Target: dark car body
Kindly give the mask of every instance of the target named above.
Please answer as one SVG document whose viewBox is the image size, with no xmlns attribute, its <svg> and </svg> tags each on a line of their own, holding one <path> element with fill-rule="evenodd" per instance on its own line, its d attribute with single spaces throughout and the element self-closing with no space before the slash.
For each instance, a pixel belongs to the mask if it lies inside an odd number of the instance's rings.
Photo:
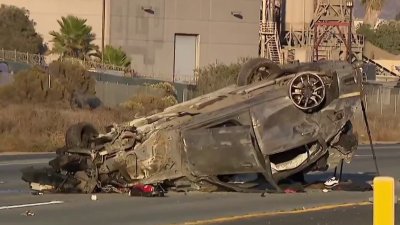
<svg viewBox="0 0 400 225">
<path fill-rule="evenodd" d="M 23 179 L 31 184 L 33 189 L 66 192 L 94 192 L 110 186 L 117 189 L 129 188 L 138 184 L 158 185 L 175 190 L 215 190 L 254 191 L 263 184 L 262 189 L 279 190 L 279 181 L 298 174 L 303 174 L 315 170 L 325 170 L 329 167 L 334 167 L 343 159 L 349 161 L 357 146 L 357 135 L 353 133 L 350 120 L 360 101 L 361 89 L 361 75 L 358 69 L 349 63 L 337 61 L 327 61 L 294 66 L 282 67 L 285 74 L 275 79 L 269 79 L 241 86 L 233 85 L 179 104 L 166 109 L 161 113 L 120 124 L 113 125 L 107 134 L 99 134 L 89 124 L 78 124 L 67 131 L 65 148 L 59 150 L 56 158 L 50 162 L 51 167 L 44 170 L 28 170 L 24 172 Z M 253 185 L 245 186 L 245 182 L 234 182 L 238 177 L 253 175 Z"/>
</svg>

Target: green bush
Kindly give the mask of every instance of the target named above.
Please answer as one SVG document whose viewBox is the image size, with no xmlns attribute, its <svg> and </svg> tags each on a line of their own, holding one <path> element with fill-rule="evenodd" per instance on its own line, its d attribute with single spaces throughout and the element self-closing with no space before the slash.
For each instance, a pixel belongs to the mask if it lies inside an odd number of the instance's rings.
<svg viewBox="0 0 400 225">
<path fill-rule="evenodd" d="M 379 25 L 376 29 L 372 29 L 372 27 L 364 24 L 359 26 L 356 33 L 363 35 L 365 39 L 369 41 L 376 46 L 385 50 L 393 54 L 400 54 L 400 21 L 391 21 L 389 22 L 384 22 Z"/>
</svg>

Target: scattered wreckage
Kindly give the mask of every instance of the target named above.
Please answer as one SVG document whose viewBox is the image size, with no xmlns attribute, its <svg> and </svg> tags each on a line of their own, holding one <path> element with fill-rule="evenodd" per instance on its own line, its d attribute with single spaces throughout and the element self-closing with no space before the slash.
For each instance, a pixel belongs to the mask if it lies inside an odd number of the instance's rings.
<svg viewBox="0 0 400 225">
<path fill-rule="evenodd" d="M 77 192 L 82 193 L 105 192 L 134 192 L 155 195 L 169 190 L 182 191 L 214 191 L 223 190 L 244 192 L 271 191 L 281 192 L 278 182 L 284 179 L 301 179 L 302 175 L 310 171 L 325 171 L 330 167 L 334 167 L 343 159 L 349 163 L 358 145 L 357 136 L 353 131 L 350 120 L 359 103 L 362 89 L 360 68 L 343 61 L 325 61 L 279 66 L 264 59 L 252 59 L 241 68 L 236 84 L 176 105 L 168 108 L 157 114 L 110 126 L 105 134 L 99 134 L 91 124 L 81 123 L 71 126 L 66 132 L 64 148 L 57 150 L 57 156 L 49 162 L 50 168 L 29 168 L 23 171 L 22 179 L 30 184 L 31 189 L 52 192 Z"/>
</svg>

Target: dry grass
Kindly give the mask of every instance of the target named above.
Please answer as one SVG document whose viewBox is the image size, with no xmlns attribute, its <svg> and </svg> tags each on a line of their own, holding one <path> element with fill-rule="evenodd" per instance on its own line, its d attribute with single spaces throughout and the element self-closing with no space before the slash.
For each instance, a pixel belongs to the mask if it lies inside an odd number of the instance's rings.
<svg viewBox="0 0 400 225">
<path fill-rule="evenodd" d="M 176 104 L 176 91 L 172 85 L 164 82 L 143 87 L 143 92 L 139 92 L 129 101 L 119 107 L 112 109 L 100 108 L 92 111 L 86 110 L 72 110 L 69 103 L 74 92 L 85 94 L 95 94 L 95 80 L 87 74 L 84 68 L 69 63 L 52 62 L 48 68 L 51 75 L 51 87 L 48 87 L 48 77 L 47 72 L 40 68 L 34 68 L 17 73 L 12 84 L 0 87 L 0 152 L 25 151 L 33 152 L 40 151 L 51 151 L 64 145 L 64 134 L 70 125 L 83 121 L 94 124 L 99 130 L 113 123 L 119 123 L 133 119 L 136 115 L 146 115 L 161 111 L 167 107 Z"/>
<path fill-rule="evenodd" d="M 114 122 L 119 122 L 126 121 L 133 118 L 133 113 L 122 109 L 115 110 L 101 109 L 91 111 L 87 110 L 82 110 L 76 111 L 69 109 L 63 109 L 41 105 L 23 104 L 25 105 L 9 105 L 0 109 L 0 152 L 21 151 L 37 152 L 38 151 L 51 151 L 58 147 L 64 146 L 64 136 L 65 132 L 70 125 L 82 121 L 86 121 L 92 123 L 101 131 L 108 125 Z"/>
<path fill-rule="evenodd" d="M 139 117 L 140 116 L 146 116 L 160 112 L 162 112 L 165 108 L 169 107 L 178 103 L 176 96 L 176 91 L 174 87 L 170 83 L 166 82 L 161 82 L 156 84 L 143 86 L 142 89 L 137 91 L 133 97 L 129 100 L 121 104 L 121 108 L 122 107 L 133 112 L 135 112 L 135 116 Z"/>
<path fill-rule="evenodd" d="M 374 142 L 395 142 L 400 140 L 400 117 L 396 115 L 392 114 L 386 114 L 382 115 L 378 112 L 371 111 L 367 113 L 368 121 L 371 131 L 371 135 Z M 353 120 L 354 127 L 357 132 L 359 136 L 359 141 L 362 143 L 369 143 L 367 131 L 363 118 L 361 113 L 357 113 Z"/>
</svg>

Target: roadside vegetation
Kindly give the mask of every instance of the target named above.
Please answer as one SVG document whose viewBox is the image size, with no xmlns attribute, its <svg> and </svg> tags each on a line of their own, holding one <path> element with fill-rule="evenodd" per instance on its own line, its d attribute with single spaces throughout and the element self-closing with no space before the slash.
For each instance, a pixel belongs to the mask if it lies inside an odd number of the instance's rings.
<svg viewBox="0 0 400 225">
<path fill-rule="evenodd" d="M 396 55 L 400 54 L 400 21 L 391 21 L 387 22 L 384 22 L 378 25 L 375 30 L 371 25 L 365 24 L 358 27 L 357 33 L 364 36 L 366 40 L 370 42 L 374 45 L 391 53 Z"/>
<path fill-rule="evenodd" d="M 220 63 L 211 64 L 203 68 L 196 70 L 197 84 L 196 88 L 194 92 L 194 96 L 198 96 L 209 93 L 213 91 L 217 90 L 236 83 L 237 76 L 239 72 L 241 66 L 246 59 L 240 59 L 237 63 L 233 63 L 229 65 L 227 65 Z"/>
<path fill-rule="evenodd" d="M 140 90 L 128 101 L 116 107 L 111 108 L 102 106 L 95 108 L 74 107 L 71 103 L 75 93 L 84 96 L 95 96 L 95 81 L 84 68 L 72 63 L 56 61 L 49 65 L 50 83 L 47 71 L 36 67 L 16 74 L 13 83 L 0 87 L 0 152 L 11 151 L 52 151 L 64 145 L 64 133 L 70 125 L 85 121 L 91 123 L 101 131 L 107 126 L 113 123 L 119 123 L 131 120 L 137 117 L 151 115 L 177 103 L 176 91 L 171 84 L 164 82 L 146 85 Z"/>
<path fill-rule="evenodd" d="M 32 53 L 36 54 L 45 52 L 47 48 L 43 42 L 43 38 L 35 31 L 35 22 L 29 18 L 29 12 L 25 9 L 1 4 L 0 9 L 0 49 L 13 50 Z"/>
<path fill-rule="evenodd" d="M 367 115 L 369 124 L 371 131 L 371 135 L 374 142 L 400 142 L 400 121 L 398 115 L 387 113 L 389 114 L 382 115 L 378 112 L 374 110 L 369 110 L 371 111 L 367 111 Z M 352 121 L 355 129 L 358 134 L 360 143 L 369 144 L 368 134 L 366 128 L 361 112 L 357 112 Z"/>
</svg>

